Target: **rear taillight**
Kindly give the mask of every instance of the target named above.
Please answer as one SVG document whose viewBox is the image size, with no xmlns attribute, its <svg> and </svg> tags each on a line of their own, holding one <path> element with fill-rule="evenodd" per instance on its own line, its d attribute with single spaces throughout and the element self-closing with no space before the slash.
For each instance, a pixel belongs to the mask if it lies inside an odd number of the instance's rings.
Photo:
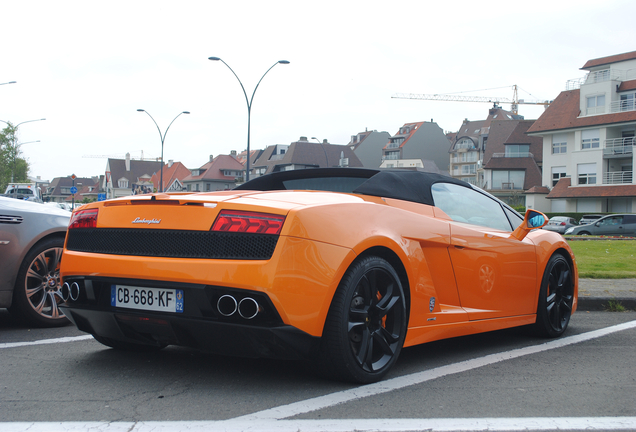
<svg viewBox="0 0 636 432">
<path fill-rule="evenodd" d="M 277 235 L 281 232 L 285 217 L 280 215 L 243 211 L 224 210 L 220 212 L 212 226 L 211 231 L 228 232 L 249 233 L 270 234 Z"/>
<path fill-rule="evenodd" d="M 560 224 L 561 226 L 565 226 L 567 224 L 565 222 L 561 222 Z"/>
<path fill-rule="evenodd" d="M 90 209 L 88 210 L 83 210 L 74 212 L 69 225 L 69 229 L 86 228 L 96 228 L 97 224 L 98 209 Z"/>
</svg>

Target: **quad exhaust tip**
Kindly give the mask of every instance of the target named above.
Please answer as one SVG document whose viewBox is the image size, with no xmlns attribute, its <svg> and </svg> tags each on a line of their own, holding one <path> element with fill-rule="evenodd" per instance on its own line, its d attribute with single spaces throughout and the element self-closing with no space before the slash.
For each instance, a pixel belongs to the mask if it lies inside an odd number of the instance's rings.
<svg viewBox="0 0 636 432">
<path fill-rule="evenodd" d="M 80 292 L 80 288 L 78 283 L 74 282 L 70 284 L 66 282 L 62 286 L 61 290 L 61 294 L 62 298 L 65 302 L 69 300 L 69 298 L 74 301 L 78 300 Z"/>
<path fill-rule="evenodd" d="M 261 308 L 257 301 L 250 297 L 246 297 L 237 302 L 235 297 L 226 294 L 220 297 L 217 302 L 217 309 L 220 314 L 224 316 L 229 317 L 238 312 L 239 316 L 247 320 L 251 320 L 257 316 L 261 309 Z"/>
</svg>

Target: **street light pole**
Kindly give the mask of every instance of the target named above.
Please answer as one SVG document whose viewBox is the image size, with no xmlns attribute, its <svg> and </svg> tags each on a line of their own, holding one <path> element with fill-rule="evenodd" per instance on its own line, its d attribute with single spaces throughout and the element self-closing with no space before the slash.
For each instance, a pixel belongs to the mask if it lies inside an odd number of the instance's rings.
<svg viewBox="0 0 636 432">
<path fill-rule="evenodd" d="M 251 111 L 252 104 L 254 97 L 256 91 L 260 83 L 265 76 L 272 68 L 278 64 L 289 64 L 290 62 L 286 60 L 280 60 L 273 64 L 262 76 L 255 87 L 251 97 L 249 100 L 247 94 L 243 85 L 241 81 L 237 75 L 229 65 L 225 61 L 218 57 L 209 57 L 208 59 L 212 61 L 220 61 L 228 67 L 235 76 L 239 82 L 243 91 L 247 105 L 248 115 L 247 140 L 246 170 L 245 180 L 249 182 L 250 158 L 250 133 Z"/>
<path fill-rule="evenodd" d="M 143 109 L 137 109 L 138 112 L 145 112 L 152 120 L 155 124 L 159 132 L 161 141 L 161 164 L 160 173 L 161 171 L 160 178 L 160 191 L 158 188 L 158 192 L 163 192 L 163 168 L 164 162 L 163 164 L 164 143 L 166 135 L 170 127 L 179 116 L 183 114 L 191 114 L 187 111 L 184 111 L 178 114 L 172 121 L 168 126 L 163 134 L 162 134 L 160 129 L 158 125 L 152 116 L 148 112 Z"/>
<path fill-rule="evenodd" d="M 0 85 L 13 84 L 17 83 L 16 81 L 12 81 L 10 82 L 0 83 Z"/>
</svg>

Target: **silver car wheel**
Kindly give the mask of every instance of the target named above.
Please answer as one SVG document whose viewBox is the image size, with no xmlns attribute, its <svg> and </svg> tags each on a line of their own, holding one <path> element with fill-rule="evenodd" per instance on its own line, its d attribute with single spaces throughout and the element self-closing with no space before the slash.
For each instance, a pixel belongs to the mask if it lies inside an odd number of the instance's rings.
<svg viewBox="0 0 636 432">
<path fill-rule="evenodd" d="M 35 245 L 26 255 L 18 272 L 14 289 L 12 305 L 8 310 L 18 319 L 40 327 L 54 327 L 69 324 L 68 320 L 58 306 L 64 302 L 60 282 L 60 266 L 64 242 L 64 238 L 58 236 L 45 239 Z"/>
<path fill-rule="evenodd" d="M 62 253 L 62 248 L 54 247 L 43 251 L 35 257 L 29 266 L 24 283 L 26 295 L 29 303 L 35 312 L 44 317 L 50 319 L 57 319 L 64 317 L 63 313 L 59 310 L 58 305 L 63 302 L 62 298 L 59 272 Z"/>
</svg>

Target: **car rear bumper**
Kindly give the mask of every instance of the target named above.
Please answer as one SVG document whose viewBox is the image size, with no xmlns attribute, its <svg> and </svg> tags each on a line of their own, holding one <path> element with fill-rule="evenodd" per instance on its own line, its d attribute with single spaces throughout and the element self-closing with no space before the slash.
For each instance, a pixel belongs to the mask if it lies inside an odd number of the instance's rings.
<svg viewBox="0 0 636 432">
<path fill-rule="evenodd" d="M 290 359 L 308 359 L 317 351 L 320 339 L 309 335 L 291 326 L 261 327 L 230 323 L 217 322 L 209 320 L 133 311 L 108 311 L 62 306 L 63 312 L 80 330 L 91 334 L 124 342 L 159 346 L 166 345 L 175 345 L 189 347 L 218 354 L 245 357 L 256 357 Z"/>
</svg>

